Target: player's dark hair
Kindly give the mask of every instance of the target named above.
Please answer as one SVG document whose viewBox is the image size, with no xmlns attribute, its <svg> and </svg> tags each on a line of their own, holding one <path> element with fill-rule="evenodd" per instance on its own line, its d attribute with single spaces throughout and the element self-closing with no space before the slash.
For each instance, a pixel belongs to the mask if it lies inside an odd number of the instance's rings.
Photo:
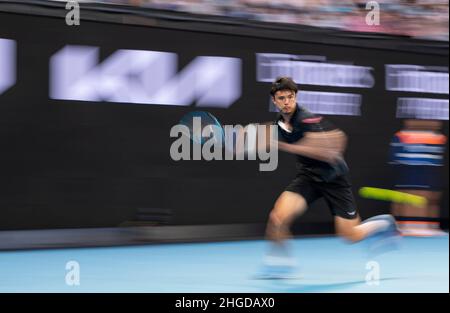
<svg viewBox="0 0 450 313">
<path fill-rule="evenodd" d="M 271 88 L 270 93 L 272 97 L 274 96 L 276 92 L 283 90 L 290 90 L 296 93 L 297 93 L 298 89 L 297 84 L 289 77 L 278 77 L 272 84 Z"/>
</svg>

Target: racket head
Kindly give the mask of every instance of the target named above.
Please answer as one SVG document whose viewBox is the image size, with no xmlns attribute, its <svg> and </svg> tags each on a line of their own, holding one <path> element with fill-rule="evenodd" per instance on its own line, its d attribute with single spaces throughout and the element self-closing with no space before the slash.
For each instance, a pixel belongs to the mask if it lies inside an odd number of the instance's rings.
<svg viewBox="0 0 450 313">
<path fill-rule="evenodd" d="M 206 111 L 194 111 L 186 114 L 180 119 L 179 124 L 183 125 L 187 127 L 190 133 L 184 133 L 184 135 L 189 137 L 193 142 L 201 145 L 212 138 L 216 141 L 224 142 L 224 131 L 222 126 L 218 119 L 213 115 Z M 208 136 L 204 136 L 204 131 L 209 131 L 210 135 Z"/>
</svg>

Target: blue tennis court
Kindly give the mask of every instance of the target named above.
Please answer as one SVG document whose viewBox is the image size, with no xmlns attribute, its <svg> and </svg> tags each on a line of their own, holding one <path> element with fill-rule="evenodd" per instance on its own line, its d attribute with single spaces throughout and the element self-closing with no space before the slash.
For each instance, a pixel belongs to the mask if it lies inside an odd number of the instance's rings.
<svg viewBox="0 0 450 313">
<path fill-rule="evenodd" d="M 289 279 L 277 280 L 265 280 L 255 279 L 254 275 L 258 270 L 267 248 L 267 242 L 260 240 L 186 244 L 171 244 L 102 248 L 9 251 L 0 252 L 0 292 L 141 292 L 218 293 L 241 292 L 274 293 L 395 292 L 449 292 L 449 239 L 447 235 L 439 238 L 403 238 L 400 250 L 390 252 L 371 259 L 367 257 L 365 243 L 350 245 L 337 237 L 299 238 L 292 241 L 299 267 L 298 275 Z M 66 280 L 68 274 L 73 268 L 66 269 L 66 264 L 71 261 L 76 261 L 79 266 L 79 284 L 68 284 Z M 376 261 L 379 280 L 366 280 L 372 269 Z"/>
</svg>

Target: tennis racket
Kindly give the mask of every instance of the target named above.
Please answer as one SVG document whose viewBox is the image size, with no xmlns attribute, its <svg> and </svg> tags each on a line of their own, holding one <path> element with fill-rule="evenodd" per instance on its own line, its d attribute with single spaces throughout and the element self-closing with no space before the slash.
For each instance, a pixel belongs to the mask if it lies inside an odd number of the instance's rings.
<svg viewBox="0 0 450 313">
<path fill-rule="evenodd" d="M 182 133 L 187 136 L 195 143 L 203 145 L 207 141 L 211 139 L 223 142 L 224 138 L 224 130 L 221 124 L 217 118 L 209 112 L 203 111 L 194 111 L 190 112 L 182 117 L 179 123 L 187 127 L 190 133 Z"/>
</svg>

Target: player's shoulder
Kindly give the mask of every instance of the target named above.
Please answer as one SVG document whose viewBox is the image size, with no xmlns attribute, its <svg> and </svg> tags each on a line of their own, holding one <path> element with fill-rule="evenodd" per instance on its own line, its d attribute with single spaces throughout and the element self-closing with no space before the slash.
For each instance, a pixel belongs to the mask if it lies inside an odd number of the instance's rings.
<svg viewBox="0 0 450 313">
<path fill-rule="evenodd" d="M 336 130 L 338 129 L 334 124 L 327 119 L 320 115 L 313 113 L 302 107 L 298 107 L 297 120 L 298 126 L 305 131 L 312 132 L 324 132 Z"/>
<path fill-rule="evenodd" d="M 322 122 L 323 117 L 319 115 L 313 113 L 306 109 L 302 107 L 298 107 L 298 113 L 297 120 L 302 123 L 307 124 L 316 124 Z"/>
</svg>

